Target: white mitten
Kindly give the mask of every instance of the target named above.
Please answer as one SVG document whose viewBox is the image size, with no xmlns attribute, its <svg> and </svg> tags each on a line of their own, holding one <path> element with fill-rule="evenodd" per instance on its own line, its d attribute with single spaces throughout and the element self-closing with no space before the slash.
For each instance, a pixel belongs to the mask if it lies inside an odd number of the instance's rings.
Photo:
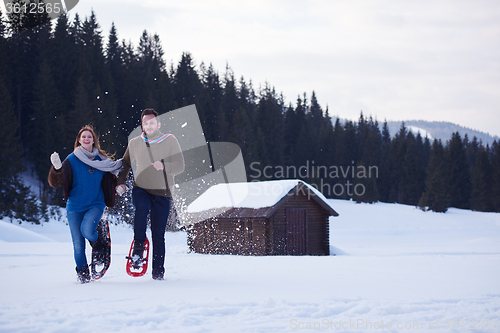
<svg viewBox="0 0 500 333">
<path fill-rule="evenodd" d="M 56 152 L 54 152 L 50 157 L 52 165 L 53 165 L 56 170 L 60 169 L 62 166 L 62 164 L 58 153 Z"/>
</svg>

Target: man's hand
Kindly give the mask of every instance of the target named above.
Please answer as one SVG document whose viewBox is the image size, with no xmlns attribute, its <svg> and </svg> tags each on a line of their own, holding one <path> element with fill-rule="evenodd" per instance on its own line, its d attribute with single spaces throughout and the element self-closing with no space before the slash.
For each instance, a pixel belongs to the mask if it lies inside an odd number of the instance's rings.
<svg viewBox="0 0 500 333">
<path fill-rule="evenodd" d="M 116 188 L 115 189 L 117 194 L 121 196 L 129 189 L 123 184 L 120 185 L 116 186 Z"/>
<path fill-rule="evenodd" d="M 157 161 L 151 164 L 155 167 L 156 170 L 163 170 L 164 168 L 164 166 L 162 162 L 161 161 Z"/>
</svg>

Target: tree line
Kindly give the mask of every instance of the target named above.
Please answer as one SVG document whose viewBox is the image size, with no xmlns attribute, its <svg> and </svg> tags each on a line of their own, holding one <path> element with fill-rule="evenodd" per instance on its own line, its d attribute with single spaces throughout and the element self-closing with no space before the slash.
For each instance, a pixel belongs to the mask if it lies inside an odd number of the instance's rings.
<svg viewBox="0 0 500 333">
<path fill-rule="evenodd" d="M 446 142 L 424 138 L 407 130 L 403 122 L 398 133 L 391 137 L 386 121 L 380 126 L 377 120 L 362 113 L 357 121 L 333 121 L 328 108 L 321 107 L 313 90 L 309 97 L 305 92 L 292 104 L 267 83 L 255 89 L 252 82 L 242 76 L 237 78 L 228 65 L 222 74 L 211 65 L 196 65 L 191 53 L 183 53 L 178 63 L 167 65 L 159 35 L 143 31 L 138 46 L 120 39 L 114 23 L 108 33 L 106 42 L 94 12 L 83 19 L 76 14 L 72 20 L 63 14 L 55 21 L 41 24 L 19 20 L 0 21 L 0 106 L 2 113 L 0 128 L 1 158 L 0 162 L 1 202 L 0 216 L 11 216 L 35 221 L 48 214 L 48 205 L 62 205 L 62 192 L 50 189 L 46 181 L 50 166 L 49 155 L 57 150 L 63 158 L 72 152 L 76 134 L 83 125 L 92 123 L 100 135 L 101 147 L 120 158 L 126 148 L 128 134 L 139 125 L 139 115 L 143 108 L 155 108 L 160 114 L 190 104 L 196 105 L 206 139 L 210 141 L 227 141 L 239 144 L 250 180 L 282 179 L 280 174 L 249 173 L 258 161 L 259 166 L 282 166 L 300 168 L 305 166 L 353 168 L 357 173 L 330 174 L 307 173 L 303 179 L 323 190 L 328 189 L 327 197 L 351 199 L 361 202 L 398 202 L 444 213 L 449 207 L 500 212 L 500 149 L 498 141 L 486 147 L 476 138 L 461 137 L 458 131 Z M 31 194 L 19 177 L 28 165 L 39 181 L 41 204 Z M 376 167 L 376 174 L 360 175 L 359 170 Z"/>
</svg>

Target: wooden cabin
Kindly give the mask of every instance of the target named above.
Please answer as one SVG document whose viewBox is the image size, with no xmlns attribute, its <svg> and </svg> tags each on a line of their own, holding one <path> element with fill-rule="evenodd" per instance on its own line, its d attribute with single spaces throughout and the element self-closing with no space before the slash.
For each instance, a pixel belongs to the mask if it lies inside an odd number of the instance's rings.
<svg viewBox="0 0 500 333">
<path fill-rule="evenodd" d="M 188 230 L 188 243 L 190 250 L 199 253 L 220 254 L 257 255 L 329 255 L 329 216 L 339 216 L 321 193 L 305 182 L 298 180 L 280 180 L 274 181 L 242 183 L 220 184 L 211 187 L 191 204 L 188 210 L 193 217 L 198 216 L 198 222 L 193 224 Z M 217 212 L 208 215 L 201 217 L 208 212 Z"/>
</svg>

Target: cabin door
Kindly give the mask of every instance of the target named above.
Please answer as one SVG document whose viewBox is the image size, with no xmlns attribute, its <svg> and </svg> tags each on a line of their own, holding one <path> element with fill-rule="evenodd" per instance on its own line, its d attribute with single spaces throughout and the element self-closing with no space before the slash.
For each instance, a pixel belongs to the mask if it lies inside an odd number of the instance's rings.
<svg viewBox="0 0 500 333">
<path fill-rule="evenodd" d="M 306 244 L 306 236 L 307 208 L 288 208 L 286 211 L 287 239 L 287 255 L 304 255 L 307 253 Z"/>
</svg>

